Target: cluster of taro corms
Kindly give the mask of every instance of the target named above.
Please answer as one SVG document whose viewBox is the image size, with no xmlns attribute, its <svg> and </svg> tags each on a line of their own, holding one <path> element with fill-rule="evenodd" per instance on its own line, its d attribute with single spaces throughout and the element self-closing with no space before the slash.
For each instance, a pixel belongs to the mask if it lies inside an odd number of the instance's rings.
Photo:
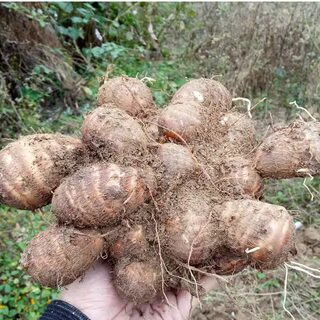
<svg viewBox="0 0 320 320">
<path fill-rule="evenodd" d="M 0 153 L 0 202 L 19 209 L 34 210 L 51 203 L 56 223 L 32 239 L 22 257 L 22 264 L 27 273 L 42 286 L 58 287 L 67 285 L 82 275 L 100 256 L 113 267 L 114 284 L 120 294 L 137 303 L 150 301 L 170 288 L 191 287 L 203 272 L 227 275 L 238 272 L 247 266 L 263 269 L 276 268 L 294 254 L 294 223 L 285 208 L 262 202 L 262 178 L 286 178 L 320 174 L 320 122 L 305 122 L 301 120 L 276 130 L 260 143 L 256 143 L 253 119 L 236 111 L 229 91 L 220 83 L 210 79 L 191 80 L 179 89 L 165 109 L 156 109 L 149 89 L 141 80 L 125 77 L 106 80 L 99 90 L 96 108 L 85 117 L 81 130 L 81 139 L 59 134 L 36 134 L 24 137 L 7 145 Z"/>
</svg>

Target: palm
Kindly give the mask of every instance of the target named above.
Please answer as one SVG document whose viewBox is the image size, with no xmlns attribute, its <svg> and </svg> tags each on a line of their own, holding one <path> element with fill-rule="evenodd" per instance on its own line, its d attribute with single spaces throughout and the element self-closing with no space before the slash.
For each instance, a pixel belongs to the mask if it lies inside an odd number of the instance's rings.
<svg viewBox="0 0 320 320">
<path fill-rule="evenodd" d="M 63 291 L 61 295 L 61 299 L 75 306 L 85 314 L 92 320 L 104 320 L 111 319 L 115 320 L 144 319 L 154 319 L 173 320 L 188 319 L 191 312 L 196 303 L 190 293 L 185 290 L 178 291 L 177 293 L 170 291 L 166 292 L 166 299 L 158 298 L 151 303 L 136 306 L 132 303 L 125 300 L 118 295 L 112 283 L 111 278 L 112 278 L 110 269 L 102 262 L 97 262 L 85 275 L 84 277 L 67 286 Z M 203 282 L 204 289 L 208 290 L 217 286 L 217 282 L 207 280 Z"/>
</svg>

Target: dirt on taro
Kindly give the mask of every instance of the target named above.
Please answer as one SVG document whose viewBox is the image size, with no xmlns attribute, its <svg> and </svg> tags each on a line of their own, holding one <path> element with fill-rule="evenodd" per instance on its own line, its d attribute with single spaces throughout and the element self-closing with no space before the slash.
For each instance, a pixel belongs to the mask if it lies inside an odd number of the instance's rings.
<svg viewBox="0 0 320 320">
<path fill-rule="evenodd" d="M 155 103 L 161 109 L 168 105 L 174 93 L 190 79 L 208 78 L 221 81 L 234 97 L 249 98 L 258 133 L 257 142 L 261 141 L 272 132 L 296 120 L 312 121 L 311 116 L 320 121 L 319 79 L 320 69 L 320 24 L 320 3 L 112 3 L 0 3 L 0 149 L 12 141 L 24 135 L 59 132 L 80 138 L 80 128 L 86 114 L 92 111 L 95 105 L 99 87 L 104 83 L 106 74 L 109 79 L 125 75 L 142 80 L 151 89 Z M 242 320 L 246 319 L 277 320 L 291 319 L 285 308 L 298 320 L 320 320 L 320 280 L 299 270 L 288 269 L 286 282 L 286 270 L 283 266 L 274 271 L 256 270 L 248 268 L 235 275 L 226 277 L 229 282 L 201 298 L 201 304 L 192 314 L 192 319 Z M 34 320 L 39 318 L 48 304 L 59 296 L 56 290 L 44 288 L 32 282 L 20 265 L 20 258 L 28 242 L 38 233 L 54 223 L 50 206 L 35 211 L 19 210 L 0 205 L 0 319 Z M 320 267 L 320 181 L 317 177 L 307 176 L 302 178 L 264 181 L 263 191 L 259 179 L 253 179 L 249 189 L 258 197 L 263 193 L 262 201 L 286 207 L 298 227 L 296 244 L 297 254 L 293 260 L 318 271 Z M 244 161 L 212 167 L 213 172 L 222 169 L 226 174 L 247 165 Z M 119 94 L 114 90 L 111 103 L 117 100 L 125 105 L 132 101 L 126 89 Z M 156 133 L 155 120 L 147 111 L 150 121 L 143 126 L 143 130 L 151 139 Z M 234 104 L 234 111 L 245 114 L 249 102 L 237 100 Z M 199 141 L 199 150 L 208 158 L 211 153 L 206 144 Z M 224 183 L 225 196 L 236 191 L 234 184 Z M 220 140 L 214 148 L 220 159 L 225 159 Z M 157 167 L 154 149 L 150 148 L 150 161 Z M 237 145 L 236 152 L 251 149 L 251 145 Z M 250 134 L 249 123 L 243 122 L 244 129 L 238 131 Z M 213 136 L 223 135 L 222 128 L 217 126 L 220 131 L 212 132 Z M 141 101 L 136 101 L 137 111 L 141 112 Z M 67 169 L 57 165 L 57 171 L 62 173 Z M 48 198 L 39 196 L 39 201 L 48 202 Z M 134 163 L 131 156 L 123 162 Z M 128 250 L 134 255 L 134 248 L 128 246 Z M 206 129 L 218 122 L 216 118 Z M 69 159 L 76 164 L 77 157 Z M 163 183 L 163 190 L 170 189 Z M 309 272 L 319 276 L 315 270 Z M 61 160 L 58 152 L 57 163 Z M 287 150 L 285 143 L 281 148 Z M 164 176 L 160 169 L 158 175 Z"/>
<path fill-rule="evenodd" d="M 283 308 L 286 270 L 283 266 L 277 270 L 264 272 L 258 272 L 252 269 L 245 270 L 240 273 L 229 278 L 229 283 L 224 284 L 201 299 L 201 305 L 192 313 L 192 319 L 201 320 L 217 319 L 222 320 L 243 320 L 248 319 L 253 320 L 257 319 L 262 320 L 268 319 L 273 320 L 290 318 Z M 319 213 L 319 183 L 310 186 L 310 191 L 316 194 L 315 199 L 311 202 L 309 194 L 302 196 L 301 192 L 308 192 L 300 179 L 273 181 L 266 182 L 264 186 L 264 196 L 263 201 L 284 205 L 294 217 L 298 227 L 296 241 L 297 256 L 293 260 L 319 270 L 320 260 L 320 230 L 317 224 L 309 224 L 308 221 L 314 221 Z M 304 274 L 289 270 L 288 275 L 286 306 L 296 319 L 306 319 L 315 320 L 320 318 L 319 304 L 320 298 L 320 285 L 319 280 Z M 258 136 L 263 137 L 268 130 L 268 125 L 260 125 L 256 126 Z M 285 114 L 280 110 L 273 113 L 273 117 L 280 123 L 285 121 Z M 309 209 L 311 213 L 305 212 Z M 300 221 L 304 226 L 299 225 Z M 303 205 L 301 201 L 306 201 Z"/>
</svg>

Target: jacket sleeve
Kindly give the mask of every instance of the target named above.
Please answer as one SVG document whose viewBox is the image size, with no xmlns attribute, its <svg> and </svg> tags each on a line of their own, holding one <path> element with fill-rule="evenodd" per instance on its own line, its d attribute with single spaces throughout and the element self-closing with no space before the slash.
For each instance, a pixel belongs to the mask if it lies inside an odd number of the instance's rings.
<svg viewBox="0 0 320 320">
<path fill-rule="evenodd" d="M 55 300 L 47 306 L 47 308 L 44 313 L 39 319 L 40 320 L 91 320 L 79 310 L 70 304 L 61 300 Z"/>
</svg>

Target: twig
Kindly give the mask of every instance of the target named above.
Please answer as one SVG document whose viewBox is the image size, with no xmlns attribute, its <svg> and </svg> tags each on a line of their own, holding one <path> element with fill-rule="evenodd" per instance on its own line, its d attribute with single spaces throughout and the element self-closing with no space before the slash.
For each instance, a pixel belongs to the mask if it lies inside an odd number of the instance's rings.
<svg viewBox="0 0 320 320">
<path fill-rule="evenodd" d="M 200 308 L 201 310 L 202 308 L 202 304 L 200 298 L 198 287 L 198 283 L 191 269 L 190 268 L 190 260 L 193 249 L 193 242 L 191 245 L 190 253 L 189 251 L 188 264 L 188 269 L 193 280 L 193 283 L 195 286 L 196 293 Z"/>
<path fill-rule="evenodd" d="M 255 252 L 261 249 L 259 246 L 251 249 L 248 249 L 250 248 L 245 249 L 245 253 L 247 254 Z"/>
<path fill-rule="evenodd" d="M 135 187 L 129 196 L 123 203 L 122 205 L 124 205 L 128 203 L 131 199 L 136 190 L 136 189 Z"/>
<path fill-rule="evenodd" d="M 320 275 L 316 275 L 308 270 L 312 269 L 315 272 L 320 273 L 320 270 L 314 269 L 301 264 L 298 266 L 291 265 L 287 263 L 285 263 L 286 266 L 294 270 L 300 271 L 309 275 L 314 278 L 319 279 L 320 279 Z"/>
<path fill-rule="evenodd" d="M 310 189 L 306 184 L 306 182 L 308 178 L 306 177 L 304 180 L 303 184 L 304 186 L 308 191 L 311 196 L 310 202 L 311 201 L 315 200 L 314 199 L 314 196 Z M 310 179 L 311 182 L 313 180 L 313 176 L 310 174 L 309 173 Z"/>
<path fill-rule="evenodd" d="M 251 107 L 250 111 L 254 110 L 260 103 L 264 102 L 267 98 L 265 97 L 263 98 L 257 102 L 254 106 Z"/>
<path fill-rule="evenodd" d="M 279 291 L 275 292 L 272 292 L 262 293 L 248 292 L 237 294 L 237 296 L 266 296 L 279 295 L 283 294 L 283 291 Z"/>
<path fill-rule="evenodd" d="M 283 308 L 291 317 L 292 319 L 296 319 L 295 318 L 286 307 L 287 291 L 288 280 L 288 276 L 289 268 L 298 271 L 302 272 L 314 278 L 319 279 L 320 279 L 320 275 L 314 274 L 313 272 L 320 274 L 320 270 L 318 269 L 312 268 L 297 262 L 292 261 L 291 264 L 286 263 L 284 264 L 286 273 L 285 272 L 284 289 Z"/>
</svg>

